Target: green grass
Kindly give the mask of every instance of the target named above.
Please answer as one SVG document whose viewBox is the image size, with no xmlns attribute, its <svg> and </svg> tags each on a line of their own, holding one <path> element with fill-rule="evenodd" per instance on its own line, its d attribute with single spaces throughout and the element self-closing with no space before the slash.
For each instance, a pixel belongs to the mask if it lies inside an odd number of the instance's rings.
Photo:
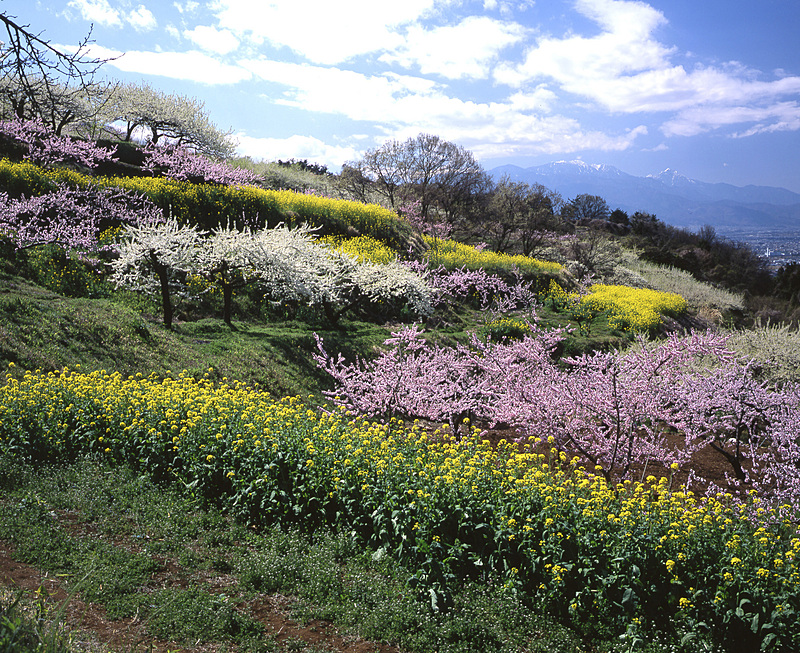
<svg viewBox="0 0 800 653">
<path fill-rule="evenodd" d="M 291 616 L 300 623 L 319 619 L 333 622 L 342 631 L 373 641 L 391 642 L 406 651 L 529 651 L 576 652 L 585 650 L 575 634 L 512 597 L 488 585 L 464 584 L 454 596 L 454 608 L 446 613 L 433 611 L 427 597 L 419 597 L 410 587 L 410 574 L 387 557 L 363 549 L 348 533 L 272 529 L 256 533 L 171 488 L 160 487 L 126 469 L 103 467 L 89 461 L 37 470 L 1 459 L 2 497 L 0 501 L 0 529 L 4 540 L 14 545 L 16 558 L 65 579 L 74 596 L 103 605 L 109 620 L 135 617 L 144 623 L 145 636 L 183 646 L 205 642 L 226 643 L 238 650 L 305 650 L 289 640 L 280 643 L 251 615 L 254 605 L 266 595 L 295 595 Z M 36 635 L 32 620 L 22 620 L 15 628 L 1 629 L 32 641 Z M 8 600 L 3 613 L 15 618 L 17 605 Z"/>
<path fill-rule="evenodd" d="M 0 650 L 6 653 L 25 653 L 32 651 L 39 653 L 67 653 L 72 650 L 70 644 L 71 634 L 64 624 L 61 606 L 51 606 L 39 597 L 28 596 L 24 591 L 8 588 L 0 587 Z"/>
</svg>

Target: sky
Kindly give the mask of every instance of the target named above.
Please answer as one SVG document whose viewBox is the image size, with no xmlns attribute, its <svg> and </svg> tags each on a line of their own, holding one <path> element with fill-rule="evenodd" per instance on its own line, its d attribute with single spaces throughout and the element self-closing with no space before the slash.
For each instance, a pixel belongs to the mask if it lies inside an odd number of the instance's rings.
<svg viewBox="0 0 800 653">
<path fill-rule="evenodd" d="M 304 159 L 336 169 L 386 142 L 431 133 L 471 150 L 486 170 L 508 163 L 527 167 L 565 159 L 612 165 L 633 175 L 655 174 L 667 168 L 701 181 L 780 186 L 800 193 L 800 54 L 795 27 L 800 23 L 800 2 L 789 0 L 363 0 L 0 0 L 0 10 L 55 44 L 69 49 L 91 33 L 91 55 L 114 59 L 103 66 L 102 75 L 123 82 L 145 82 L 162 91 L 200 100 L 213 124 L 235 135 L 239 153 L 257 160 Z"/>
</svg>

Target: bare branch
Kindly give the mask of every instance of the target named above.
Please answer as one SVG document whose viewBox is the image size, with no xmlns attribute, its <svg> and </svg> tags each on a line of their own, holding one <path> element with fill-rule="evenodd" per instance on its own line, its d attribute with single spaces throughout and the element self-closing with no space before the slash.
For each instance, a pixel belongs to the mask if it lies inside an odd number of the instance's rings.
<svg viewBox="0 0 800 653">
<path fill-rule="evenodd" d="M 14 17 L 0 13 L 0 22 L 4 28 L 7 37 L 0 46 L 0 93 L 9 104 L 15 116 L 21 119 L 38 118 L 50 125 L 59 134 L 64 127 L 82 116 L 78 108 L 81 99 L 92 99 L 102 93 L 105 86 L 94 81 L 94 76 L 103 64 L 112 59 L 95 58 L 88 56 L 91 32 L 78 45 L 72 53 L 59 49 L 43 38 L 40 33 L 31 32 L 29 25 L 20 25 Z"/>
</svg>

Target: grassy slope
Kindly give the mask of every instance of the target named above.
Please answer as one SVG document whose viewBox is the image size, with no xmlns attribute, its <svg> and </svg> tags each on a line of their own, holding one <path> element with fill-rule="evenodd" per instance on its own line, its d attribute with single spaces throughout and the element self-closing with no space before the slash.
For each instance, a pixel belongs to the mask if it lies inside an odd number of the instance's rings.
<svg viewBox="0 0 800 653">
<path fill-rule="evenodd" d="M 317 348 L 313 333 L 317 332 L 334 351 L 342 351 L 346 356 L 367 355 L 388 336 L 388 328 L 366 323 L 345 321 L 336 329 L 314 328 L 300 321 L 273 323 L 239 323 L 233 330 L 216 318 L 178 324 L 172 332 L 124 304 L 107 299 L 79 299 L 63 297 L 18 278 L 4 278 L 0 287 L 0 364 L 14 363 L 18 368 L 47 371 L 80 365 L 84 369 L 104 369 L 128 375 L 187 371 L 191 375 L 202 376 L 213 368 L 209 375 L 214 379 L 226 378 L 260 386 L 277 395 L 318 394 L 327 380 L 316 368 L 310 355 Z"/>
<path fill-rule="evenodd" d="M 63 297 L 17 276 L 1 275 L 0 280 L 0 369 L 12 362 L 20 370 L 53 370 L 80 366 L 85 370 L 103 369 L 118 372 L 125 376 L 140 373 L 144 375 L 185 372 L 196 377 L 207 375 L 214 380 L 228 379 L 259 386 L 277 396 L 313 395 L 320 400 L 322 390 L 330 388 L 328 376 L 318 370 L 311 356 L 317 349 L 315 333 L 323 339 L 327 352 L 343 354 L 346 359 L 369 358 L 390 334 L 392 326 L 344 319 L 334 328 L 321 320 L 315 326 L 300 320 L 272 322 L 238 321 L 231 330 L 220 318 L 209 318 L 176 323 L 173 331 L 166 331 L 156 317 L 148 315 L 149 306 L 137 307 L 126 294 L 96 299 Z M 450 308 L 427 327 L 429 337 L 442 345 L 468 341 L 469 332 L 477 329 L 489 316 L 478 310 Z M 606 317 L 596 320 L 590 338 L 575 331 L 565 341 L 562 353 L 574 355 L 588 350 L 624 347 L 630 339 L 609 329 Z M 545 328 L 558 328 L 569 324 L 566 315 L 540 306 L 536 314 Z"/>
</svg>

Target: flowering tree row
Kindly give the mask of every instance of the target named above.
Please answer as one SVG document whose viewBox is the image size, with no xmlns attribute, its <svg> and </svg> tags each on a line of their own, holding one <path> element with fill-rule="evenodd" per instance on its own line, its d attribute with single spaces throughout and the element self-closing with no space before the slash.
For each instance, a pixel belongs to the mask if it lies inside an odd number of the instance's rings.
<svg viewBox="0 0 800 653">
<path fill-rule="evenodd" d="M 86 255 L 102 249 L 97 242 L 102 225 L 114 225 L 142 221 L 151 221 L 163 219 L 159 208 L 139 194 L 111 187 L 107 188 L 90 187 L 86 188 L 74 188 L 64 183 L 57 183 L 53 191 L 39 196 L 12 198 L 5 192 L 0 192 L 0 233 L 9 238 L 18 249 L 25 249 L 39 245 L 54 244 Z"/>
<path fill-rule="evenodd" d="M 444 347 L 428 343 L 417 326 L 403 328 L 386 341 L 387 348 L 373 361 L 349 363 L 326 352 L 321 341 L 315 361 L 332 376 L 337 385 L 330 395 L 358 413 L 387 419 L 393 416 L 423 418 L 457 424 L 467 415 L 491 425 L 517 428 L 521 438 L 540 438 L 579 456 L 610 480 L 646 475 L 653 466 L 672 465 L 673 470 L 685 465 L 698 450 L 708 446 L 730 463 L 729 483 L 755 489 L 779 503 L 785 502 L 800 507 L 797 488 L 800 483 L 800 387 L 774 388 L 759 380 L 753 363 L 736 356 L 727 346 L 725 337 L 709 332 L 681 337 L 674 335 L 655 345 L 641 339 L 632 350 L 588 354 L 556 363 L 553 353 L 563 334 L 558 331 L 545 331 L 531 324 L 531 335 L 517 340 L 496 342 L 474 339 L 469 346 Z"/>
<path fill-rule="evenodd" d="M 230 325 L 234 290 L 257 283 L 267 296 L 278 302 L 299 301 L 320 305 L 333 323 L 346 311 L 366 303 L 389 303 L 406 304 L 417 316 L 431 312 L 431 290 L 421 277 L 395 261 L 385 264 L 363 262 L 316 241 L 312 230 L 307 226 L 241 231 L 227 225 L 205 233 L 194 226 L 180 225 L 172 218 L 165 220 L 153 220 L 127 226 L 116 246 L 119 257 L 112 262 L 115 285 L 152 293 L 160 293 L 166 326 L 171 329 L 173 312 L 171 298 L 173 292 L 186 292 L 186 276 L 200 276 L 223 293 L 223 319 Z"/>
<path fill-rule="evenodd" d="M 64 135 L 58 135 L 38 120 L 24 120 L 16 119 L 0 121 L 0 138 L 17 147 L 24 158 L 39 166 L 46 167 L 56 164 L 75 164 L 92 169 L 100 163 L 114 159 L 115 151 Z M 150 143 L 144 149 L 145 159 L 143 168 L 153 174 L 185 181 L 231 185 L 256 184 L 259 176 L 247 170 L 234 167 L 222 160 L 214 159 L 192 151 L 186 147 L 171 143 L 163 146 Z"/>
<path fill-rule="evenodd" d="M 24 120 L 17 119 L 0 121 L 0 139 L 19 148 L 26 159 L 37 165 L 44 167 L 57 163 L 68 163 L 80 165 L 92 169 L 99 163 L 110 159 L 114 156 L 112 151 L 81 140 L 73 139 L 66 135 L 57 135 L 39 120 Z"/>
<path fill-rule="evenodd" d="M 144 167 L 152 173 L 179 180 L 197 183 L 212 183 L 226 185 L 252 185 L 257 183 L 259 178 L 254 172 L 241 168 L 237 168 L 223 161 L 212 159 L 177 145 L 168 145 L 161 148 L 151 144 L 145 148 L 146 158 Z"/>
</svg>

